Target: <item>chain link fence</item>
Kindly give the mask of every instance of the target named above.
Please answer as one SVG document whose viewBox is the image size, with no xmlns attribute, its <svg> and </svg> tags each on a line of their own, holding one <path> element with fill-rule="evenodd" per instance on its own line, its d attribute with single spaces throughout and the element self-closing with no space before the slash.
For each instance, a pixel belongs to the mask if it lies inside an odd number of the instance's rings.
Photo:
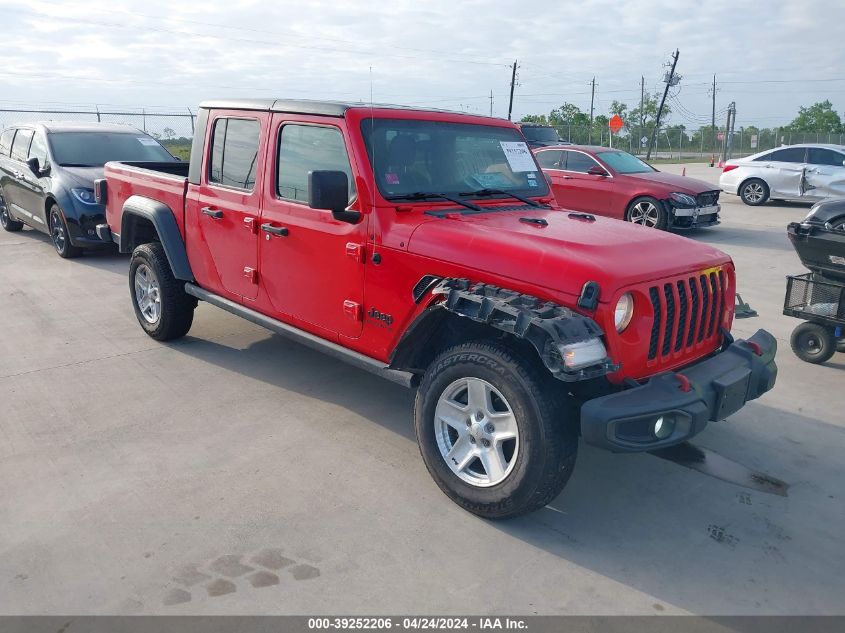
<svg viewBox="0 0 845 633">
<path fill-rule="evenodd" d="M 671 160 L 708 160 L 713 154 L 717 159 L 725 153 L 728 158 L 736 158 L 753 154 L 783 145 L 810 143 L 845 145 L 845 134 L 825 132 L 795 132 L 788 129 L 745 126 L 735 129 L 729 140 L 723 129 L 716 128 L 715 134 L 710 125 L 695 130 L 674 126 L 661 127 L 653 143 L 652 158 Z M 624 130 L 621 136 L 617 134 L 611 135 L 609 129 L 599 126 L 554 125 L 561 139 L 570 143 L 584 145 L 588 144 L 618 148 L 637 155 L 645 156 L 653 128 L 636 126 Z"/>
<path fill-rule="evenodd" d="M 726 148 L 727 134 L 719 128 L 714 132 L 710 125 L 694 130 L 673 126 L 661 127 L 655 139 L 652 158 L 662 160 L 708 160 L 713 154 L 717 159 L 724 153 L 735 158 L 752 154 L 786 144 L 807 143 L 824 143 L 845 145 L 845 135 L 825 132 L 794 132 L 788 129 L 745 126 L 734 131 Z M 22 109 L 0 108 L 0 129 L 16 124 L 43 121 L 83 121 L 128 124 L 158 139 L 174 154 L 185 160 L 189 159 L 196 115 L 187 107 L 184 112 L 154 108 L 124 108 L 120 110 L 102 110 L 93 105 L 90 109 L 52 109 L 48 108 Z M 619 134 L 611 135 L 609 129 L 596 125 L 592 126 L 561 125 L 556 128 L 561 139 L 576 144 L 589 144 L 616 147 L 637 155 L 645 156 L 652 129 L 648 127 L 631 126 Z"/>
<path fill-rule="evenodd" d="M 195 113 L 186 107 L 184 112 L 167 111 L 160 109 L 132 108 L 124 108 L 120 110 L 101 110 L 95 106 L 90 109 L 39 108 L 26 110 L 20 109 L 0 108 L 0 130 L 15 124 L 56 121 L 98 122 L 130 125 L 156 138 L 175 155 L 183 159 L 189 158 L 191 141 L 194 135 Z"/>
</svg>

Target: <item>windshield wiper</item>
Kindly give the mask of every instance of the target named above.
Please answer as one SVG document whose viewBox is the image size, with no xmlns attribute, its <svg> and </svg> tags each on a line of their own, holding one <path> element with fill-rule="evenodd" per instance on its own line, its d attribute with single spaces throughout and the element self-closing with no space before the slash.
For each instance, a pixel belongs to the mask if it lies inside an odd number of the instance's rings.
<svg viewBox="0 0 845 633">
<path fill-rule="evenodd" d="M 484 211 L 481 207 L 477 205 L 443 193 L 433 192 L 414 192 L 406 194 L 399 194 L 385 197 L 387 201 L 409 200 L 443 199 L 465 207 L 474 211 Z"/>
<path fill-rule="evenodd" d="M 96 167 L 96 165 L 85 164 L 67 163 L 61 163 L 60 166 L 63 167 Z"/>
<path fill-rule="evenodd" d="M 469 192 L 463 192 L 458 195 L 465 196 L 474 196 L 483 197 L 497 195 L 506 195 L 521 201 L 533 207 L 541 207 L 541 204 L 527 197 L 506 190 L 487 188 L 481 189 Z"/>
</svg>

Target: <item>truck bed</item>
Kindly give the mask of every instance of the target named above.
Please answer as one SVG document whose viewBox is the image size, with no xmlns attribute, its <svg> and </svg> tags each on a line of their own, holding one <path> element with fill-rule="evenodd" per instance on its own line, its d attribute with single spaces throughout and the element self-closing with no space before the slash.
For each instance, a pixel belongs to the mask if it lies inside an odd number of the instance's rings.
<svg viewBox="0 0 845 633">
<path fill-rule="evenodd" d="M 141 196 L 164 204 L 172 210 L 180 231 L 184 234 L 184 206 L 189 166 L 189 162 L 110 162 L 105 165 L 104 173 L 107 183 L 106 218 L 112 233 L 120 234 L 123 208 L 127 200 L 133 196 Z"/>
</svg>

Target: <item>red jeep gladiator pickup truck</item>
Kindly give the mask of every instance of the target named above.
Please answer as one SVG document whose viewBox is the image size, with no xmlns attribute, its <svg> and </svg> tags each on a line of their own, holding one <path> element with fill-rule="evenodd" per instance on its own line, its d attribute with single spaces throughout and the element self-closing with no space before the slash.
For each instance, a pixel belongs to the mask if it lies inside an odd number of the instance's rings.
<svg viewBox="0 0 845 633">
<path fill-rule="evenodd" d="M 108 210 L 98 233 L 131 255 L 129 288 L 138 322 L 151 337 L 163 341 L 187 334 L 199 299 L 417 390 L 414 423 L 421 454 L 431 475 L 444 492 L 465 509 L 488 518 L 512 517 L 544 506 L 561 491 L 573 471 L 579 440 L 613 451 L 646 451 L 681 443 L 774 387 L 776 339 L 762 329 L 746 341 L 731 338 L 736 277 L 731 259 L 717 249 L 677 236 L 557 207 L 541 171 L 518 129 L 509 121 L 464 114 L 362 104 L 264 99 L 204 102 L 200 107 L 190 163 L 109 163 L 94 190 Z"/>
</svg>

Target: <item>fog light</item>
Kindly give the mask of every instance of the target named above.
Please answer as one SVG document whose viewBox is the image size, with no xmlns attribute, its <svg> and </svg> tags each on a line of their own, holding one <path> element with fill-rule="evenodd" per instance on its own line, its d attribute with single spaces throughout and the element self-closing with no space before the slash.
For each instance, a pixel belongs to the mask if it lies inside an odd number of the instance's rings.
<svg viewBox="0 0 845 633">
<path fill-rule="evenodd" d="M 666 416 L 659 416 L 655 422 L 653 432 L 657 439 L 666 439 L 673 433 L 675 425 L 675 421 L 672 417 Z"/>
</svg>

